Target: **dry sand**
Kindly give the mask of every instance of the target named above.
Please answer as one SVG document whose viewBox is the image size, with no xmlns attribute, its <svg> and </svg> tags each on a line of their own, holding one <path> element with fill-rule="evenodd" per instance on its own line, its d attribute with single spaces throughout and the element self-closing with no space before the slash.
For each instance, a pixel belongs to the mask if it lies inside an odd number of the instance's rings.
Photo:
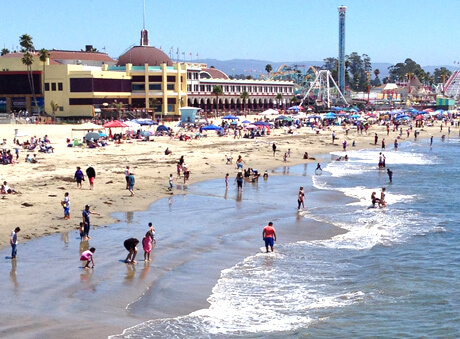
<svg viewBox="0 0 460 339">
<path fill-rule="evenodd" d="M 316 161 L 303 159 L 304 152 L 308 152 L 310 157 L 334 151 L 342 151 L 342 141 L 347 139 L 349 151 L 355 139 L 357 148 L 380 147 L 382 137 L 386 139 L 387 148 L 393 150 L 393 141 L 399 133 L 391 131 L 388 137 L 384 127 L 372 126 L 367 135 L 358 136 L 355 129 L 351 129 L 347 137 L 343 128 L 335 126 L 337 141 L 332 145 L 330 128 L 317 133 L 310 128 L 303 128 L 297 131 L 297 135 L 287 134 L 281 129 L 273 130 L 271 135 L 255 139 L 235 139 L 231 137 L 217 137 L 215 132 L 207 132 L 208 137 L 185 142 L 164 137 L 156 137 L 150 142 L 131 141 L 120 145 L 111 143 L 106 147 L 94 149 L 66 147 L 66 138 L 83 136 L 85 132 L 72 132 L 73 125 L 0 125 L 0 137 L 12 144 L 15 128 L 32 136 L 42 137 L 47 134 L 54 148 L 54 153 L 46 154 L 35 151 L 38 161 L 37 165 L 24 162 L 27 151 L 20 150 L 19 163 L 1 167 L 0 181 L 6 180 L 10 186 L 21 193 L 0 196 L 0 207 L 3 211 L 0 229 L 0 247 L 7 247 L 12 229 L 19 226 L 22 230 L 19 236 L 20 241 L 78 228 L 84 206 L 90 204 L 91 210 L 101 214 L 101 216 L 92 215 L 92 225 L 106 225 L 116 221 L 109 215 L 113 212 L 145 210 L 153 202 L 172 193 L 168 191 L 168 177 L 171 172 L 176 179 L 176 163 L 181 155 L 185 155 L 185 162 L 192 171 L 188 184 L 208 179 L 223 178 L 229 172 L 232 180 L 236 172 L 235 165 L 226 165 L 225 155 L 231 155 L 235 161 L 238 155 L 242 155 L 247 167 L 256 168 L 262 171 L 284 165 L 292 165 Z M 78 189 L 73 179 L 76 167 L 80 166 L 84 172 L 90 163 L 97 172 L 94 190 L 90 190 L 88 181 L 83 182 L 83 189 Z M 135 197 L 131 197 L 126 189 L 124 167 L 129 165 L 136 178 Z M 70 193 L 71 209 L 71 220 L 63 220 L 63 210 L 60 203 L 66 191 Z M 420 138 L 447 133 L 447 126 L 443 131 L 437 126 L 421 129 Z M 177 179 L 174 194 L 181 194 L 182 179 Z M 291 156 L 285 164 L 283 156 L 290 147 Z M 374 132 L 379 134 L 378 146 L 373 146 Z M 174 152 L 171 156 L 163 155 L 167 146 Z M 272 142 L 277 144 L 277 155 L 273 157 Z M 406 140 L 406 126 L 400 143 Z M 246 117 L 252 121 L 255 117 Z M 220 118 L 215 123 L 220 124 Z"/>
</svg>

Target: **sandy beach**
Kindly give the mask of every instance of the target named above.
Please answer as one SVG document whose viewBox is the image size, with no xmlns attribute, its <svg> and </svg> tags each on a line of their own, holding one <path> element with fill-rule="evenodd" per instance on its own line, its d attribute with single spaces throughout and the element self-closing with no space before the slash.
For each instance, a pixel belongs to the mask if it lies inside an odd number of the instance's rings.
<svg viewBox="0 0 460 339">
<path fill-rule="evenodd" d="M 331 130 L 322 131 L 318 134 L 310 128 L 299 129 L 296 135 L 287 134 L 281 129 L 273 130 L 271 135 L 255 139 L 235 139 L 231 137 L 217 137 L 214 132 L 208 132 L 208 137 L 185 142 L 164 137 L 154 137 L 154 141 L 144 142 L 134 141 L 95 149 L 67 147 L 65 140 L 71 137 L 83 137 L 84 132 L 72 132 L 73 125 L 0 125 L 0 136 L 12 144 L 15 128 L 32 136 L 43 137 L 48 134 L 55 151 L 50 154 L 36 152 L 38 164 L 25 163 L 26 151 L 21 149 L 18 164 L 2 166 L 0 179 L 21 193 L 14 195 L 3 195 L 0 200 L 0 206 L 5 211 L 0 228 L 0 246 L 8 246 L 11 230 L 18 226 L 22 228 L 20 236 L 21 241 L 77 228 L 85 205 L 90 204 L 93 210 L 102 216 L 92 216 L 93 226 L 106 225 L 116 221 L 109 215 L 113 212 L 145 210 L 153 201 L 171 194 L 168 190 L 168 176 L 172 173 L 176 179 L 176 164 L 181 155 L 185 155 L 185 161 L 191 170 L 189 184 L 209 179 L 223 178 L 228 172 L 232 181 L 236 173 L 235 162 L 238 155 L 242 155 L 247 167 L 256 168 L 260 171 L 284 165 L 292 166 L 301 163 L 314 163 L 315 159 L 303 160 L 303 154 L 307 151 L 310 157 L 335 151 L 342 151 L 342 140 L 347 140 L 349 150 L 354 139 L 358 148 L 380 147 L 381 138 L 386 138 L 387 149 L 392 149 L 397 132 L 391 132 L 387 137 L 385 127 L 372 126 L 367 135 L 360 136 L 352 129 L 347 137 L 342 127 L 334 126 L 336 137 L 335 145 L 331 143 Z M 73 178 L 77 165 L 84 170 L 91 164 L 96 170 L 95 189 L 89 191 L 89 182 L 85 181 L 82 189 L 78 189 Z M 131 198 L 125 186 L 124 168 L 129 165 L 136 178 L 135 190 L 136 196 Z M 69 192 L 71 204 L 71 220 L 62 220 L 63 212 L 60 204 L 65 192 Z M 424 128 L 419 137 L 440 136 L 439 126 Z M 173 183 L 178 185 L 173 194 L 181 194 L 183 179 L 178 179 Z M 226 165 L 225 155 L 233 156 L 233 165 Z M 282 155 L 291 149 L 291 156 L 285 164 Z M 374 147 L 374 132 L 379 134 L 379 143 Z M 272 142 L 277 144 L 277 154 L 273 157 Z M 172 155 L 164 156 L 166 147 L 173 151 Z M 399 142 L 406 140 L 405 127 L 403 137 Z"/>
<path fill-rule="evenodd" d="M 37 153 L 38 164 L 24 163 L 26 151 L 21 150 L 18 164 L 3 166 L 1 178 L 20 193 L 4 195 L 0 201 L 4 214 L 0 229 L 0 245 L 8 252 L 11 229 L 20 226 L 18 264 L 25 270 L 39 264 L 30 253 L 24 253 L 24 240 L 40 238 L 27 250 L 42 249 L 65 242 L 69 257 L 76 256 L 79 249 L 76 230 L 85 204 L 91 204 L 91 210 L 101 214 L 91 216 L 92 227 L 105 227 L 130 218 L 134 224 L 146 224 L 150 215 L 144 214 L 151 204 L 158 200 L 160 210 L 168 208 L 168 198 L 174 197 L 178 209 L 184 209 L 180 197 L 186 195 L 191 184 L 214 179 L 221 180 L 224 188 L 224 173 L 229 173 L 231 183 L 236 173 L 235 159 L 242 154 L 246 167 L 256 168 L 260 171 L 306 163 L 314 167 L 315 159 L 303 160 L 304 151 L 313 157 L 335 151 L 342 151 L 342 140 L 347 140 L 350 150 L 353 140 L 357 143 L 355 149 L 381 147 L 381 139 L 385 138 L 388 151 L 393 151 L 393 141 L 399 133 L 391 131 L 388 137 L 385 127 L 372 126 L 366 135 L 358 135 L 352 128 L 346 136 L 345 130 L 338 126 L 317 133 L 310 128 L 302 128 L 293 135 L 275 129 L 270 136 L 253 139 L 235 139 L 231 137 L 217 137 L 214 132 L 208 133 L 208 137 L 185 142 L 164 137 L 156 137 L 150 142 L 131 142 L 94 149 L 66 147 L 65 138 L 84 136 L 82 132 L 72 132 L 72 125 L 0 125 L 0 135 L 11 144 L 15 128 L 32 136 L 42 137 L 47 133 L 55 150 L 51 154 Z M 73 313 L 82 311 L 91 304 L 91 299 L 76 302 L 73 296 L 80 293 L 75 281 L 58 284 L 66 279 L 66 252 L 60 255 L 62 261 L 44 271 L 44 277 L 55 275 L 50 287 L 55 288 L 53 293 L 47 292 L 26 312 L 22 312 L 28 301 L 19 302 L 10 314 L 21 315 L 28 326 L 21 328 L 12 325 L 14 318 L 2 320 L 2 333 L 10 335 L 19 330 L 23 337 L 35 337 L 37 333 L 51 337 L 65 329 L 66 337 L 80 337 L 83 333 L 97 338 L 119 333 L 125 328 L 149 319 L 178 316 L 204 307 L 223 265 L 238 262 L 255 249 L 250 235 L 239 246 L 224 247 L 221 240 L 215 240 L 222 230 L 204 230 L 178 248 L 182 234 L 193 231 L 177 224 L 168 214 L 156 213 L 157 232 L 161 232 L 163 244 L 155 249 L 154 269 L 149 272 L 150 265 L 138 267 L 149 279 L 131 282 L 135 273 L 126 272 L 125 265 L 113 269 L 113 262 L 124 256 L 124 250 L 117 242 L 115 233 L 107 244 L 98 243 L 99 252 L 106 253 L 115 248 L 114 257 L 98 257 L 98 281 L 82 275 L 78 280 L 88 289 L 104 286 L 97 296 L 98 303 L 94 307 L 93 317 L 82 317 L 89 322 L 82 328 L 73 318 Z M 303 227 L 305 220 L 293 218 L 292 226 L 284 231 L 286 240 L 301 240 L 324 239 L 337 235 L 341 230 L 313 222 L 306 231 Z M 137 292 L 146 290 L 155 295 L 150 314 L 138 314 L 135 304 L 127 311 L 124 307 L 137 297 Z M 91 164 L 96 170 L 95 190 L 89 190 L 89 183 L 85 181 L 82 189 L 78 189 L 73 179 L 77 165 L 84 170 Z M 176 163 L 182 154 L 185 158 L 185 162 L 191 170 L 190 180 L 184 185 L 183 180 L 177 178 L 173 192 L 168 191 L 168 177 L 171 172 L 176 179 Z M 49 302 L 53 300 L 54 294 L 73 297 L 68 305 L 65 300 L 57 302 L 62 313 L 50 324 L 54 312 L 40 320 L 37 315 L 44 313 Z M 129 165 L 136 177 L 135 196 L 131 197 L 125 186 L 124 167 Z M 60 204 L 65 192 L 70 192 L 71 220 L 63 220 L 63 211 Z M 438 137 L 448 131 L 441 132 L 438 125 L 421 130 L 419 138 Z M 117 272 L 126 275 L 123 287 L 103 285 Z M 186 220 L 199 219 L 200 203 L 195 201 L 189 212 L 180 217 Z M 200 265 L 209 265 L 206 276 L 193 274 Z M 190 263 L 191 267 L 183 266 L 184 258 L 196 256 L 197 260 Z M 282 171 L 269 173 L 275 180 L 282 181 Z M 235 232 L 244 234 L 248 226 L 240 224 Z M 46 278 L 40 278 L 36 287 L 47 286 Z M 17 270 L 13 268 L 8 279 L 14 282 Z M 291 156 L 284 163 L 283 154 L 291 149 Z M 246 204 L 252 203 L 251 195 L 245 191 Z M 374 132 L 379 134 L 379 143 L 374 147 Z M 327 200 L 318 195 L 317 203 L 328 204 Z M 233 157 L 233 165 L 226 164 L 226 155 Z M 273 157 L 272 142 L 277 143 L 277 154 Z M 172 155 L 164 156 L 166 146 L 173 151 Z M 332 129 L 336 134 L 335 145 L 331 143 Z M 404 133 L 399 142 L 405 141 L 407 127 L 403 127 Z M 41 252 L 44 256 L 53 255 L 53 250 Z M 116 292 L 119 297 L 113 298 L 109 293 Z M 126 230 L 120 230 L 120 237 L 124 237 Z M 231 213 L 235 206 L 229 205 L 228 209 Z M 191 286 L 193 293 L 185 293 Z M 61 236 L 45 237 L 57 233 Z M 273 184 L 270 178 L 266 186 Z M 259 224 L 267 221 L 254 220 Z"/>
</svg>

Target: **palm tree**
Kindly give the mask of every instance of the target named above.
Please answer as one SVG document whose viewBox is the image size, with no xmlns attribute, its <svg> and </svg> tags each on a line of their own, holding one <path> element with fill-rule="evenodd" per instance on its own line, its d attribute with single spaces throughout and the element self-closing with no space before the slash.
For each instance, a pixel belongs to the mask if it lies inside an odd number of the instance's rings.
<svg viewBox="0 0 460 339">
<path fill-rule="evenodd" d="M 275 99 L 278 101 L 279 105 L 278 109 L 281 105 L 281 100 L 283 100 L 283 95 L 280 93 L 278 93 Z"/>
<path fill-rule="evenodd" d="M 155 112 L 155 111 L 157 107 L 160 103 L 158 99 L 156 98 L 150 98 L 149 101 L 149 106 L 152 110 L 152 120 L 154 120 Z"/>
<path fill-rule="evenodd" d="M 223 94 L 223 91 L 221 86 L 219 85 L 215 85 L 212 92 L 216 97 L 216 118 L 217 116 L 218 111 L 219 107 L 218 102 L 219 96 Z"/>
<path fill-rule="evenodd" d="M 245 113 L 247 110 L 247 103 L 250 97 L 248 92 L 247 91 L 243 91 L 241 94 L 240 98 L 243 100 L 245 109 L 244 107 Z"/>
<path fill-rule="evenodd" d="M 45 96 L 44 86 L 45 82 L 45 68 L 46 62 L 50 55 L 50 54 L 46 49 L 42 48 L 39 52 L 39 60 L 43 63 L 43 67 L 42 86 L 42 91 L 43 99 Z"/>
<path fill-rule="evenodd" d="M 59 108 L 60 107 L 58 103 L 56 103 L 53 101 L 52 100 L 50 104 L 52 111 L 53 121 L 55 124 L 56 120 L 55 122 L 56 116 L 56 112 Z"/>
<path fill-rule="evenodd" d="M 3 56 L 10 53 L 10 50 L 6 48 L 3 48 L 1 51 L 1 56 Z"/>
<path fill-rule="evenodd" d="M 124 104 L 121 102 L 117 102 L 115 99 L 113 103 L 112 102 L 112 107 L 117 111 L 118 115 L 118 119 L 122 118 L 121 117 L 121 114 L 123 107 Z"/>
<path fill-rule="evenodd" d="M 271 73 L 272 69 L 273 69 L 271 64 L 267 64 L 265 67 L 265 69 L 268 75 Z"/>
<path fill-rule="evenodd" d="M 25 34 L 23 34 L 20 38 L 20 46 L 22 47 L 21 51 L 25 54 L 24 55 L 22 59 L 22 63 L 27 66 L 29 84 L 30 86 L 36 108 L 38 106 L 36 98 L 34 85 L 32 71 L 32 65 L 34 61 L 33 57 L 34 56 L 30 53 L 35 51 L 35 49 L 33 45 L 32 39 L 29 35 Z"/>
</svg>

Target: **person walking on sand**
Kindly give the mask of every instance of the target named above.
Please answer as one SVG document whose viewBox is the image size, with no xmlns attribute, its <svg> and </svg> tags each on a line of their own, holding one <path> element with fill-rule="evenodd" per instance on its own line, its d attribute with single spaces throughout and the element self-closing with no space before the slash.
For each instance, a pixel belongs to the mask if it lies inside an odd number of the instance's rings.
<svg viewBox="0 0 460 339">
<path fill-rule="evenodd" d="M 90 268 L 89 265 L 91 262 L 93 268 L 95 267 L 94 258 L 93 260 L 93 255 L 96 249 L 93 247 L 81 253 L 80 261 L 86 261 L 86 265 L 84 267 L 85 269 L 89 269 Z"/>
<path fill-rule="evenodd" d="M 70 203 L 69 194 L 67 191 L 64 196 L 64 198 L 61 202 L 61 204 L 64 210 L 64 215 L 63 219 L 70 219 Z"/>
<path fill-rule="evenodd" d="M 347 146 L 347 142 L 345 139 L 343 142 L 343 151 L 346 151 Z"/>
<path fill-rule="evenodd" d="M 132 197 L 135 195 L 134 190 L 134 186 L 135 182 L 134 173 L 130 173 L 128 183 L 128 189 L 131 194 L 131 198 Z"/>
<path fill-rule="evenodd" d="M 277 147 L 274 141 L 272 145 L 273 153 L 274 158 L 276 154 Z"/>
<path fill-rule="evenodd" d="M 298 193 L 298 210 L 300 211 L 302 205 L 302 208 L 305 208 L 304 201 L 304 195 L 305 197 L 303 186 L 301 186 Z"/>
<path fill-rule="evenodd" d="M 271 251 L 274 252 L 274 241 L 276 241 L 276 232 L 272 222 L 269 222 L 267 226 L 264 227 L 262 234 L 263 239 L 265 242 L 266 251 L 267 253 L 269 252 L 268 248 L 269 246 L 271 247 Z"/>
<path fill-rule="evenodd" d="M 126 166 L 125 171 L 124 169 L 126 184 L 126 189 L 129 189 L 129 183 L 130 167 L 128 166 Z"/>
<path fill-rule="evenodd" d="M 89 166 L 86 170 L 86 172 L 90 186 L 90 190 L 93 190 L 94 188 L 94 182 L 96 175 L 95 169 L 90 165 Z"/>
<path fill-rule="evenodd" d="M 89 237 L 90 225 L 90 214 L 94 214 L 100 216 L 100 214 L 95 212 L 90 211 L 90 205 L 85 205 L 85 209 L 82 212 L 83 221 L 84 227 L 84 238 L 87 239 L 91 239 L 90 235 Z"/>
<path fill-rule="evenodd" d="M 332 143 L 333 145 L 336 137 L 335 132 L 335 131 L 333 131 L 332 134 Z"/>
<path fill-rule="evenodd" d="M 18 244 L 17 233 L 21 231 L 20 227 L 16 227 L 12 232 L 10 239 L 10 244 L 12 248 L 12 253 L 11 258 L 14 259 L 16 258 L 17 254 L 17 242 Z"/>
<path fill-rule="evenodd" d="M 152 239 L 149 231 L 148 231 L 143 238 L 142 243 L 144 251 L 144 261 L 150 261 L 150 254 L 152 250 L 153 246 L 152 245 Z"/>
<path fill-rule="evenodd" d="M 375 133 L 374 140 L 374 145 L 377 145 L 378 139 L 378 135 L 379 134 Z"/>
<path fill-rule="evenodd" d="M 81 189 L 82 187 L 82 181 L 86 180 L 85 179 L 83 172 L 82 172 L 80 167 L 77 167 L 76 170 L 74 177 L 77 183 L 77 188 Z"/>
<path fill-rule="evenodd" d="M 229 185 L 229 174 L 228 172 L 225 176 L 225 181 L 226 189 L 228 189 Z"/>
<path fill-rule="evenodd" d="M 125 263 L 129 263 L 133 264 L 137 263 L 135 260 L 136 256 L 138 251 L 136 246 L 139 244 L 139 240 L 136 238 L 130 238 L 124 241 L 124 245 L 125 249 L 129 252 L 125 260 Z"/>
</svg>

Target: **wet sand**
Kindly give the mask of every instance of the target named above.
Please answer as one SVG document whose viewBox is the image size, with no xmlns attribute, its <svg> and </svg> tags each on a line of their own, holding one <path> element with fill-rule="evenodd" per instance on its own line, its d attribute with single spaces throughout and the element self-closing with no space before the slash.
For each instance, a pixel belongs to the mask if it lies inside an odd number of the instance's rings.
<svg viewBox="0 0 460 339">
<path fill-rule="evenodd" d="M 286 179 L 271 172 L 270 179 L 256 184 L 246 183 L 243 195 L 237 195 L 235 186 L 231 186 L 226 193 L 220 180 L 208 181 L 187 187 L 187 194 L 159 200 L 146 212 L 118 213 L 114 216 L 122 222 L 91 231 L 92 238 L 88 245 L 97 247 L 95 255 L 96 265 L 95 270 L 84 270 L 78 259 L 81 250 L 79 237 L 76 231 L 42 238 L 19 245 L 18 260 L 13 262 L 5 260 L 2 264 L 2 271 L 11 273 L 1 277 L 5 297 L 0 301 L 2 312 L 0 324 L 0 333 L 5 336 L 14 336 L 18 338 L 57 337 L 78 338 L 85 336 L 101 338 L 120 333 L 126 328 L 151 319 L 185 315 L 209 305 L 206 299 L 210 296 L 222 269 L 230 267 L 264 247 L 261 237 L 262 227 L 271 219 L 277 228 L 279 239 L 276 246 L 300 240 L 326 239 L 341 232 L 339 228 L 309 220 L 296 213 L 294 202 L 276 198 L 280 187 L 285 186 Z M 143 250 L 139 248 L 138 265 L 126 265 L 121 261 L 127 256 L 121 242 L 132 235 L 139 238 L 147 231 L 147 224 L 151 219 L 154 223 L 157 236 L 157 244 L 153 252 L 153 260 L 147 263 L 143 262 Z M 291 175 L 290 179 L 295 187 L 312 179 L 302 175 Z M 328 197 L 320 198 L 322 192 L 314 192 L 306 201 L 329 201 Z M 8 250 L 3 250 L 2 255 L 9 255 Z"/>
</svg>

